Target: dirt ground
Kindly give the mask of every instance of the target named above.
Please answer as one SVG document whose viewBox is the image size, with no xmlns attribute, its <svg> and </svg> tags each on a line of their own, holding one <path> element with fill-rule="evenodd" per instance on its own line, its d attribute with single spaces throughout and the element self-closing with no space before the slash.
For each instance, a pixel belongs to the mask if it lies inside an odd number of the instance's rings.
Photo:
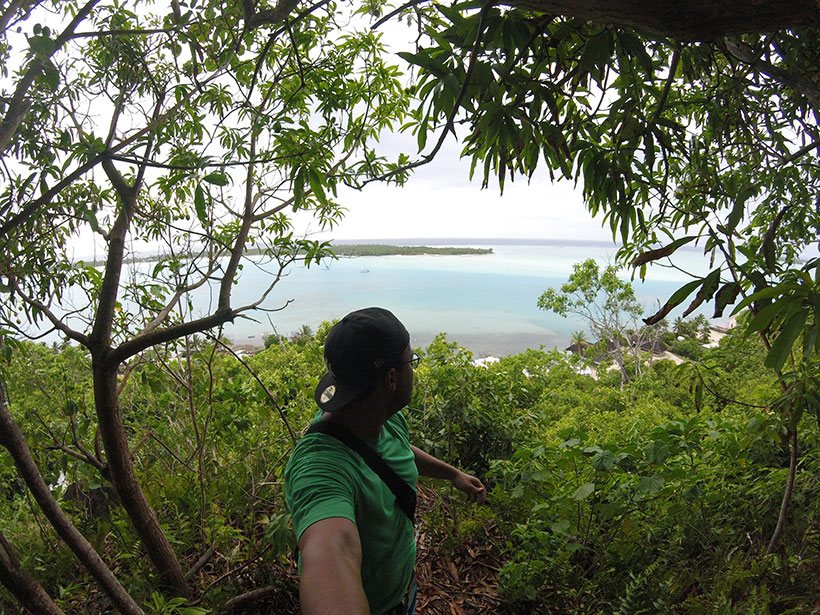
<svg viewBox="0 0 820 615">
<path fill-rule="evenodd" d="M 433 489 L 421 487 L 419 491 L 417 541 L 418 549 L 416 573 L 418 586 L 417 615 L 452 615 L 507 614 L 511 611 L 504 606 L 497 593 L 498 575 L 501 565 L 494 546 L 500 539 L 497 529 L 491 524 L 453 548 L 452 531 L 442 523 L 433 528 L 428 521 L 432 515 L 442 519 L 452 519 L 457 512 L 450 507 L 445 498 L 438 497 Z M 284 570 L 280 587 L 261 588 L 233 608 L 222 612 L 246 615 L 298 615 L 298 580 L 294 564 Z"/>
</svg>

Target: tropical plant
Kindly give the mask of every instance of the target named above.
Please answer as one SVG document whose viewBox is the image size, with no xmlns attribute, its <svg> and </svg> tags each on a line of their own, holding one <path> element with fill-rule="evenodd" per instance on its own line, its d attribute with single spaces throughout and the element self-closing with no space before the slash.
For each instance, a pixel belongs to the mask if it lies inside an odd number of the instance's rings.
<svg viewBox="0 0 820 615">
<path fill-rule="evenodd" d="M 546 290 L 538 299 L 538 308 L 551 311 L 565 317 L 571 314 L 583 319 L 601 347 L 601 353 L 615 360 L 621 373 L 622 388 L 631 378 L 627 364 L 629 358 L 637 375 L 642 374 L 642 355 L 645 347 L 654 348 L 659 338 L 657 328 L 641 326 L 639 319 L 643 309 L 636 298 L 631 283 L 619 279 L 616 267 L 609 265 L 602 270 L 596 261 L 589 259 L 573 266 L 573 272 L 559 290 L 552 288 Z"/>
</svg>

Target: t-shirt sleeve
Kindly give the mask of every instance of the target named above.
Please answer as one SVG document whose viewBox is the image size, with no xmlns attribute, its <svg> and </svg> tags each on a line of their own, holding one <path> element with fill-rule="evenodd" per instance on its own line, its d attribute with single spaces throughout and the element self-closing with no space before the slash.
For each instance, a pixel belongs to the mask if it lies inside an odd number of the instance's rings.
<svg viewBox="0 0 820 615">
<path fill-rule="evenodd" d="M 305 530 L 311 525 L 324 519 L 338 517 L 345 518 L 356 524 L 355 499 L 351 481 L 347 474 L 338 470 L 346 465 L 341 453 L 325 451 L 320 455 L 314 454 L 309 450 L 303 450 L 289 463 L 285 473 L 285 495 L 297 542 Z"/>
</svg>

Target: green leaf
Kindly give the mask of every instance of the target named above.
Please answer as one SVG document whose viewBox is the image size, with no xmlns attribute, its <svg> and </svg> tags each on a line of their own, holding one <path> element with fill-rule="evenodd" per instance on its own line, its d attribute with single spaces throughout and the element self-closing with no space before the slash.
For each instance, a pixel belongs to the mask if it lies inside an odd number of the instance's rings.
<svg viewBox="0 0 820 615">
<path fill-rule="evenodd" d="M 551 525 L 551 529 L 553 533 L 558 534 L 565 535 L 569 532 L 571 525 L 570 520 L 562 519 L 555 522 Z"/>
<path fill-rule="evenodd" d="M 721 269 L 717 268 L 704 278 L 702 285 L 695 298 L 682 315 L 684 318 L 696 309 L 699 305 L 713 296 L 719 285 Z"/>
<path fill-rule="evenodd" d="M 820 340 L 818 340 L 818 330 L 817 323 L 807 328 L 804 334 L 804 342 L 803 357 L 805 362 L 809 363 L 814 353 L 815 348 Z"/>
<path fill-rule="evenodd" d="M 616 460 L 615 454 L 609 450 L 602 450 L 593 456 L 591 463 L 594 468 L 599 471 L 606 471 L 610 470 L 614 467 Z"/>
<path fill-rule="evenodd" d="M 800 290 L 800 287 L 794 284 L 780 284 L 773 287 L 768 286 L 746 297 L 736 306 L 731 315 L 735 315 L 741 311 L 752 303 L 765 299 L 769 299 L 781 296 L 789 291 Z"/>
<path fill-rule="evenodd" d="M 758 311 L 749 322 L 746 331 L 746 335 L 765 330 L 772 322 L 784 309 L 784 305 L 779 302 L 778 302 L 767 305 Z"/>
<path fill-rule="evenodd" d="M 736 301 L 741 289 L 740 283 L 736 282 L 729 282 L 720 288 L 716 294 L 715 309 L 713 314 L 713 318 L 718 318 L 722 316 L 727 306 L 732 304 Z"/>
<path fill-rule="evenodd" d="M 573 496 L 573 500 L 581 501 L 586 499 L 595 492 L 595 483 L 585 483 L 578 488 L 575 492 Z"/>
<path fill-rule="evenodd" d="M 194 202 L 197 216 L 200 222 L 204 227 L 208 227 L 208 219 L 207 215 L 205 194 L 201 184 L 197 184 L 195 191 Z"/>
<path fill-rule="evenodd" d="M 295 211 L 301 207 L 305 197 L 305 172 L 304 168 L 299 168 L 293 178 L 293 196 L 294 200 L 293 209 Z"/>
<path fill-rule="evenodd" d="M 800 311 L 789 319 L 785 324 L 780 334 L 773 343 L 763 364 L 776 371 L 780 370 L 784 364 L 789 354 L 796 339 L 802 331 L 808 317 L 808 311 L 804 309 Z"/>
<path fill-rule="evenodd" d="M 637 488 L 638 492 L 649 495 L 657 493 L 661 490 L 665 482 L 664 477 L 657 473 L 648 477 L 642 477 L 640 480 Z"/>
<path fill-rule="evenodd" d="M 452 95 L 454 99 L 457 97 L 460 92 L 461 86 L 457 78 L 453 73 L 449 73 L 443 77 L 442 81 L 444 85 L 447 92 Z"/>
<path fill-rule="evenodd" d="M 86 209 L 84 212 L 84 216 L 95 233 L 104 234 L 95 215 L 93 211 Z"/>
<path fill-rule="evenodd" d="M 694 388 L 694 398 L 695 408 L 698 413 L 703 409 L 703 389 L 704 389 L 702 381 L 698 381 Z"/>
<path fill-rule="evenodd" d="M 203 177 L 203 181 L 211 184 L 220 186 L 224 186 L 228 185 L 229 181 L 228 177 L 225 173 L 221 172 L 213 172 Z"/>
<path fill-rule="evenodd" d="M 313 168 L 308 168 L 307 173 L 308 182 L 313 193 L 323 205 L 327 203 L 327 198 L 323 184 L 320 175 Z"/>
<path fill-rule="evenodd" d="M 658 323 L 677 306 L 685 300 L 695 289 L 702 285 L 703 280 L 698 279 L 686 284 L 677 290 L 657 313 L 643 320 L 648 325 L 652 325 Z"/>
<path fill-rule="evenodd" d="M 727 219 L 727 225 L 726 234 L 731 235 L 734 231 L 743 215 L 745 208 L 745 203 L 748 197 L 751 196 L 748 191 L 746 191 L 736 198 L 734 206 Z"/>
<path fill-rule="evenodd" d="M 417 65 L 431 73 L 440 79 L 445 77 L 449 72 L 445 66 L 439 61 L 429 55 L 423 51 L 418 53 L 400 52 L 397 55 L 409 63 Z"/>
</svg>

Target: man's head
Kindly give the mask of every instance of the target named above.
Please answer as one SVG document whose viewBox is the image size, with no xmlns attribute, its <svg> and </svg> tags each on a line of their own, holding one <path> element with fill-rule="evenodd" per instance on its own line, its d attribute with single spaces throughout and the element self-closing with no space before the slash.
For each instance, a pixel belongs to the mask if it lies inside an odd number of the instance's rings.
<svg viewBox="0 0 820 615">
<path fill-rule="evenodd" d="M 401 405 L 408 403 L 412 385 L 412 373 L 408 384 L 400 373 L 390 374 L 391 369 L 413 369 L 407 364 L 412 356 L 409 333 L 401 322 L 387 309 L 372 307 L 351 312 L 331 328 L 325 343 L 324 356 L 328 372 L 320 382 L 315 392 L 315 399 L 320 408 L 327 412 L 338 412 L 354 401 L 363 399 L 372 393 L 381 381 L 389 375 L 396 384 Z"/>
</svg>

